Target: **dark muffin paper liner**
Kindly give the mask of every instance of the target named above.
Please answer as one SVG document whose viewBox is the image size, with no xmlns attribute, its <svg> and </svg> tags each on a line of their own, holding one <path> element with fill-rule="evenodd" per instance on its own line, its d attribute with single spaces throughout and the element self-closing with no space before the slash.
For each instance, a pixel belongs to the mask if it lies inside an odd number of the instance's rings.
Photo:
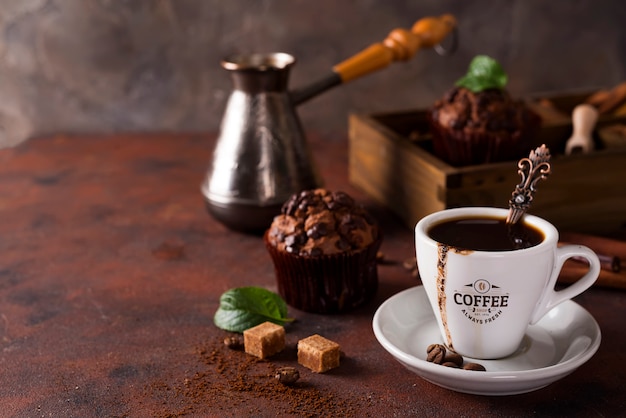
<svg viewBox="0 0 626 418">
<path fill-rule="evenodd" d="M 328 314 L 346 312 L 365 304 L 375 295 L 378 287 L 377 262 L 376 255 L 382 241 L 380 234 L 377 240 L 367 247 L 359 251 L 333 255 L 325 255 L 314 257 L 300 256 L 277 250 L 268 240 L 267 231 L 264 237 L 264 241 L 274 264 L 279 294 L 284 298 L 288 305 L 307 312 Z"/>
</svg>

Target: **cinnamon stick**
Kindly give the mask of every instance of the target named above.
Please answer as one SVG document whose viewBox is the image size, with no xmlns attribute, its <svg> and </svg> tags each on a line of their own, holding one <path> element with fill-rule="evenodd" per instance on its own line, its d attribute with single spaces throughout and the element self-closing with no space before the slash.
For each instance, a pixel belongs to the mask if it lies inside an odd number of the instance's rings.
<svg viewBox="0 0 626 418">
<path fill-rule="evenodd" d="M 586 246 L 597 252 L 605 254 L 614 254 L 622 259 L 626 259 L 626 241 L 589 234 L 574 232 L 560 232 L 560 242 L 567 242 Z"/>
<path fill-rule="evenodd" d="M 626 82 L 623 82 L 609 90 L 601 90 L 593 94 L 586 99 L 586 103 L 596 107 L 601 114 L 606 114 L 614 110 L 626 101 Z"/>
<path fill-rule="evenodd" d="M 623 272 L 617 273 L 605 270 L 601 270 L 599 277 L 593 286 L 626 290 L 626 276 Z M 572 262 L 571 265 L 568 261 L 564 266 L 558 279 L 558 283 L 565 284 L 570 284 L 575 282 L 583 276 L 588 270 L 588 268 L 577 263 Z"/>
<path fill-rule="evenodd" d="M 616 266 L 621 268 L 621 260 L 626 260 L 626 242 L 615 239 L 580 233 L 564 232 L 561 236 L 560 244 L 567 244 L 572 243 L 587 246 L 599 256 L 602 267 L 600 274 L 594 286 L 606 287 L 626 290 L 626 273 Z M 574 259 L 565 263 L 559 277 L 559 283 L 572 283 L 578 280 L 587 271 L 587 267 L 578 261 Z"/>
<path fill-rule="evenodd" d="M 611 271 L 617 273 L 619 273 L 621 269 L 621 262 L 620 258 L 614 255 L 600 254 L 596 253 L 599 259 L 602 270 Z M 583 257 L 572 257 L 571 259 L 575 261 L 583 263 L 587 263 L 587 260 Z"/>
</svg>

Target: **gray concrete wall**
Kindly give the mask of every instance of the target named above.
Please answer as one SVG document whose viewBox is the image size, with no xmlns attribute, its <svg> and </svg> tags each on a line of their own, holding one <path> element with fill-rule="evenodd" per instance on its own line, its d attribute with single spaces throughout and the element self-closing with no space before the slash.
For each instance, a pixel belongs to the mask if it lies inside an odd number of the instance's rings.
<svg viewBox="0 0 626 418">
<path fill-rule="evenodd" d="M 390 111 L 428 106 L 462 75 L 473 55 L 485 53 L 498 59 L 510 75 L 509 91 L 518 96 L 545 91 L 566 91 L 610 87 L 626 79 L 626 3 L 620 0 L 391 0 L 0 0 L 0 146 L 9 146 L 34 136 L 55 133 L 138 131 L 217 131 L 230 87 L 228 76 L 219 66 L 220 57 L 233 52 L 287 51 L 299 60 L 292 73 L 291 87 L 302 86 L 327 72 L 334 65 L 368 45 L 381 40 L 395 27 L 409 28 L 417 18 L 451 12 L 458 18 L 461 43 L 457 55 L 442 58 L 431 51 L 421 51 L 415 58 L 327 92 L 298 108 L 306 130 L 346 132 L 348 112 Z"/>
</svg>

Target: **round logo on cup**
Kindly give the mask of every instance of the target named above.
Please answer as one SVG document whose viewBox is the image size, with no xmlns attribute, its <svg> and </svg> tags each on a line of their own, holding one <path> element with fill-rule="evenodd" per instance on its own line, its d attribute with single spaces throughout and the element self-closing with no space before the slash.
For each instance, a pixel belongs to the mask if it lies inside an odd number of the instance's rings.
<svg viewBox="0 0 626 418">
<path fill-rule="evenodd" d="M 491 288 L 491 284 L 486 280 L 480 279 L 474 282 L 473 287 L 476 292 L 480 294 L 484 294 L 488 292 Z"/>
</svg>

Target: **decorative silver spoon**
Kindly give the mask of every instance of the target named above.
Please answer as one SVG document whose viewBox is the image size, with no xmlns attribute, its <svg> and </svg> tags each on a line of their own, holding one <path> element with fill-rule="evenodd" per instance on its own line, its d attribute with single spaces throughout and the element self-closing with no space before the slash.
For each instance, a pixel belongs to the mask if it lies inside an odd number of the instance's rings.
<svg viewBox="0 0 626 418">
<path fill-rule="evenodd" d="M 550 158 L 550 150 L 544 145 L 542 145 L 529 153 L 529 157 L 519 160 L 518 165 L 518 172 L 521 176 L 521 182 L 516 186 L 509 203 L 509 212 L 506 221 L 507 224 L 516 224 L 519 220 L 528 209 L 534 197 L 537 187 L 538 181 L 547 178 L 551 171 Z"/>
</svg>

